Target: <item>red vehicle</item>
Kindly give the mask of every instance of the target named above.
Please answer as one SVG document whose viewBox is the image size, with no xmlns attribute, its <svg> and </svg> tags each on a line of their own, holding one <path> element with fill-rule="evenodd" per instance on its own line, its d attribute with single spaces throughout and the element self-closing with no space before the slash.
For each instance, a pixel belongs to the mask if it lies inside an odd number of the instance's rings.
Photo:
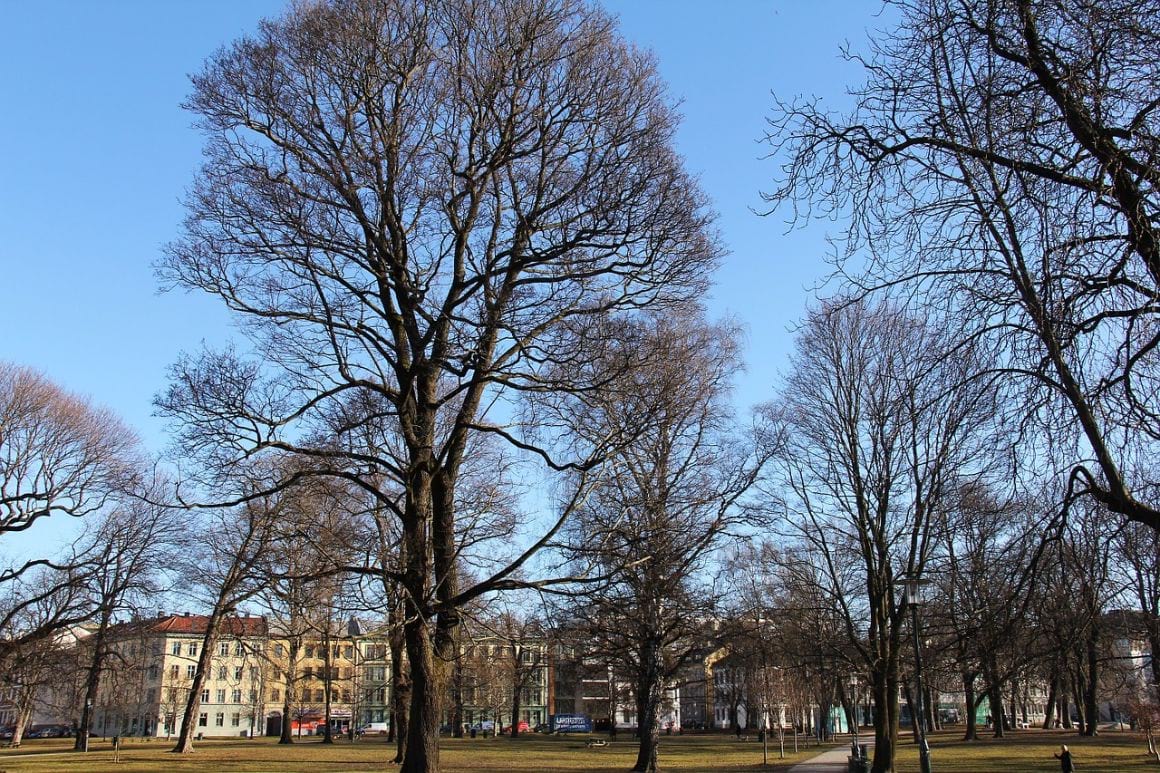
<svg viewBox="0 0 1160 773">
<path fill-rule="evenodd" d="M 530 728 L 528 721 L 521 721 L 517 723 L 518 732 L 521 733 L 529 732 Z M 503 729 L 503 734 L 510 734 L 512 729 L 509 725 L 509 727 Z"/>
</svg>

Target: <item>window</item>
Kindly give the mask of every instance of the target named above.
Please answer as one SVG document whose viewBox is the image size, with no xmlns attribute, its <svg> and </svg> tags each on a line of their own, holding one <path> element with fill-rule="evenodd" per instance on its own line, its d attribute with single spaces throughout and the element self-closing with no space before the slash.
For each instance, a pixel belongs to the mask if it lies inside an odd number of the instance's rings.
<svg viewBox="0 0 1160 773">
<path fill-rule="evenodd" d="M 192 657 L 198 655 L 198 644 L 193 642 L 188 644 L 188 654 Z"/>
<path fill-rule="evenodd" d="M 258 700 L 258 691 L 251 689 L 249 692 L 249 699 L 251 703 L 256 703 Z"/>
<path fill-rule="evenodd" d="M 224 641 L 219 643 L 219 655 L 224 656 L 229 656 L 229 643 Z"/>
<path fill-rule="evenodd" d="M 283 670 L 279 667 L 275 667 L 273 670 L 273 678 L 276 680 L 281 680 L 283 677 Z"/>
<path fill-rule="evenodd" d="M 310 666 L 305 666 L 303 672 L 303 678 L 309 679 L 313 677 L 313 668 Z"/>
<path fill-rule="evenodd" d="M 216 703 L 225 703 L 226 695 L 225 689 L 218 689 L 216 692 Z"/>
<path fill-rule="evenodd" d="M 225 681 L 227 678 L 227 670 L 225 666 L 219 666 L 217 672 L 217 679 L 220 681 Z"/>
<path fill-rule="evenodd" d="M 182 646 L 180 641 L 174 641 L 171 646 L 171 654 L 173 655 L 180 656 L 182 653 Z"/>
<path fill-rule="evenodd" d="M 344 657 L 349 660 L 354 658 L 354 648 L 350 645 L 346 645 L 344 648 Z"/>
<path fill-rule="evenodd" d="M 250 680 L 255 682 L 259 680 L 259 669 L 255 666 L 250 666 Z"/>
<path fill-rule="evenodd" d="M 271 690 L 271 701 L 281 701 L 281 692 L 279 688 L 275 688 Z"/>
<path fill-rule="evenodd" d="M 240 721 L 241 717 L 239 713 L 236 712 L 231 714 L 231 726 L 236 727 L 240 726 Z"/>
<path fill-rule="evenodd" d="M 281 643 L 274 644 L 274 655 L 277 657 L 282 657 L 284 653 L 284 647 Z"/>
<path fill-rule="evenodd" d="M 240 682 L 243 677 L 243 666 L 236 666 L 234 672 L 234 680 Z"/>
<path fill-rule="evenodd" d="M 237 641 L 234 645 L 234 656 L 241 656 L 244 654 L 244 650 L 243 645 L 241 641 Z"/>
<path fill-rule="evenodd" d="M 186 670 L 187 678 L 192 679 L 196 676 L 196 665 L 188 665 Z"/>
<path fill-rule="evenodd" d="M 201 702 L 208 703 L 210 699 L 210 693 L 209 689 L 203 689 L 201 693 Z"/>
<path fill-rule="evenodd" d="M 347 703 L 351 703 L 351 692 L 347 687 L 342 690 L 342 702 Z"/>
<path fill-rule="evenodd" d="M 153 679 L 157 679 L 159 675 L 159 666 L 156 664 L 151 664 L 148 669 L 148 678 Z"/>
<path fill-rule="evenodd" d="M 177 701 L 177 688 L 169 687 L 167 693 L 167 701 L 171 703 Z"/>
<path fill-rule="evenodd" d="M 232 692 L 232 703 L 242 703 L 242 691 L 239 689 L 234 689 Z"/>
<path fill-rule="evenodd" d="M 325 700 L 324 694 L 324 690 L 320 689 L 315 689 L 315 702 L 319 703 L 323 703 Z"/>
<path fill-rule="evenodd" d="M 224 718 L 225 716 L 223 712 L 218 712 L 215 716 L 215 726 L 220 727 L 224 727 Z"/>
<path fill-rule="evenodd" d="M 202 727 L 206 727 L 208 724 L 208 713 L 204 712 L 199 714 L 198 726 Z"/>
<path fill-rule="evenodd" d="M 305 645 L 305 657 L 310 658 L 314 657 L 314 645 Z"/>
<path fill-rule="evenodd" d="M 179 679 L 179 666 L 175 664 L 170 666 L 170 678 L 174 680 Z"/>
</svg>

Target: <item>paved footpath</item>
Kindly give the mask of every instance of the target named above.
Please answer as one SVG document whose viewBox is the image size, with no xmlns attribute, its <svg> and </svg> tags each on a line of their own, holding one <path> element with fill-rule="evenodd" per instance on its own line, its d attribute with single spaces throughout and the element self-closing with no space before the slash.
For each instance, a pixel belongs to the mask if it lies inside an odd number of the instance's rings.
<svg viewBox="0 0 1160 773">
<path fill-rule="evenodd" d="M 843 744 L 819 755 L 807 761 L 798 764 L 789 769 L 789 773 L 846 773 L 848 766 L 848 759 L 851 749 L 850 744 Z M 872 743 L 869 748 L 873 749 Z"/>
</svg>

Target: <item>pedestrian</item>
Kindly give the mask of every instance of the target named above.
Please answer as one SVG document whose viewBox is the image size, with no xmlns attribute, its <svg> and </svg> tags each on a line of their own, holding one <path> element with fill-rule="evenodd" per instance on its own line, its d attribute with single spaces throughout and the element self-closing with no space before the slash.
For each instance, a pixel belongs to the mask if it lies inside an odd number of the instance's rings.
<svg viewBox="0 0 1160 773">
<path fill-rule="evenodd" d="M 1071 754 L 1066 744 L 1061 745 L 1061 753 L 1053 755 L 1055 758 L 1060 760 L 1061 773 L 1074 773 L 1075 769 Z"/>
</svg>

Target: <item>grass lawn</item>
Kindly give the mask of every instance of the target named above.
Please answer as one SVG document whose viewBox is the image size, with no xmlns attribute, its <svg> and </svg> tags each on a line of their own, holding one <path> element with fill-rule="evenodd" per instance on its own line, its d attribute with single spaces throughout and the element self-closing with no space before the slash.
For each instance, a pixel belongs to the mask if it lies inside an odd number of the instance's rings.
<svg viewBox="0 0 1160 773">
<path fill-rule="evenodd" d="M 59 740 L 28 740 L 21 749 L 0 751 L 0 773 L 143 773 L 147 771 L 172 771 L 186 773 L 354 773 L 389 770 L 393 749 L 380 739 L 365 739 L 354 744 L 343 741 L 327 747 L 314 739 L 305 739 L 290 746 L 278 746 L 272 739 L 207 741 L 197 744 L 195 754 L 182 756 L 167 753 L 172 744 L 162 741 L 125 740 L 120 763 L 113 763 L 109 741 L 95 739 L 90 753 L 86 755 L 70 752 L 70 742 Z M 587 771 L 629 771 L 635 759 L 637 745 L 629 738 L 622 738 L 602 748 L 587 749 L 581 737 L 530 735 L 517 738 L 441 739 L 441 760 L 444 773 L 467 773 L 471 771 L 524 771 L 539 773 L 583 773 Z M 784 761 L 779 759 L 776 738 L 769 745 L 770 768 L 762 767 L 762 748 L 752 735 L 747 743 L 727 735 L 688 735 L 661 738 L 660 756 L 662 768 L 688 773 L 723 771 L 785 771 L 791 763 L 804 760 L 820 751 L 814 746 L 807 750 L 803 742 L 796 757 L 790 737 Z"/>
<path fill-rule="evenodd" d="M 1060 751 L 1060 744 L 1067 744 L 1072 753 L 1077 770 L 1083 773 L 1116 773 L 1158 769 L 1155 759 L 1149 756 L 1142 736 L 1133 732 L 1103 731 L 1095 738 L 1078 737 L 1073 731 L 1046 731 L 1036 730 L 1018 731 L 1001 740 L 986 737 L 979 741 L 970 743 L 961 742 L 961 731 L 936 733 L 931 738 L 931 768 L 938 773 L 981 773 L 985 771 L 1002 771 L 1006 773 L 1033 773 L 1037 771 L 1060 771 L 1059 762 L 1052 755 Z M 903 733 L 896 761 L 897 773 L 914 773 L 920 771 L 917 750 L 909 733 Z"/>
</svg>

